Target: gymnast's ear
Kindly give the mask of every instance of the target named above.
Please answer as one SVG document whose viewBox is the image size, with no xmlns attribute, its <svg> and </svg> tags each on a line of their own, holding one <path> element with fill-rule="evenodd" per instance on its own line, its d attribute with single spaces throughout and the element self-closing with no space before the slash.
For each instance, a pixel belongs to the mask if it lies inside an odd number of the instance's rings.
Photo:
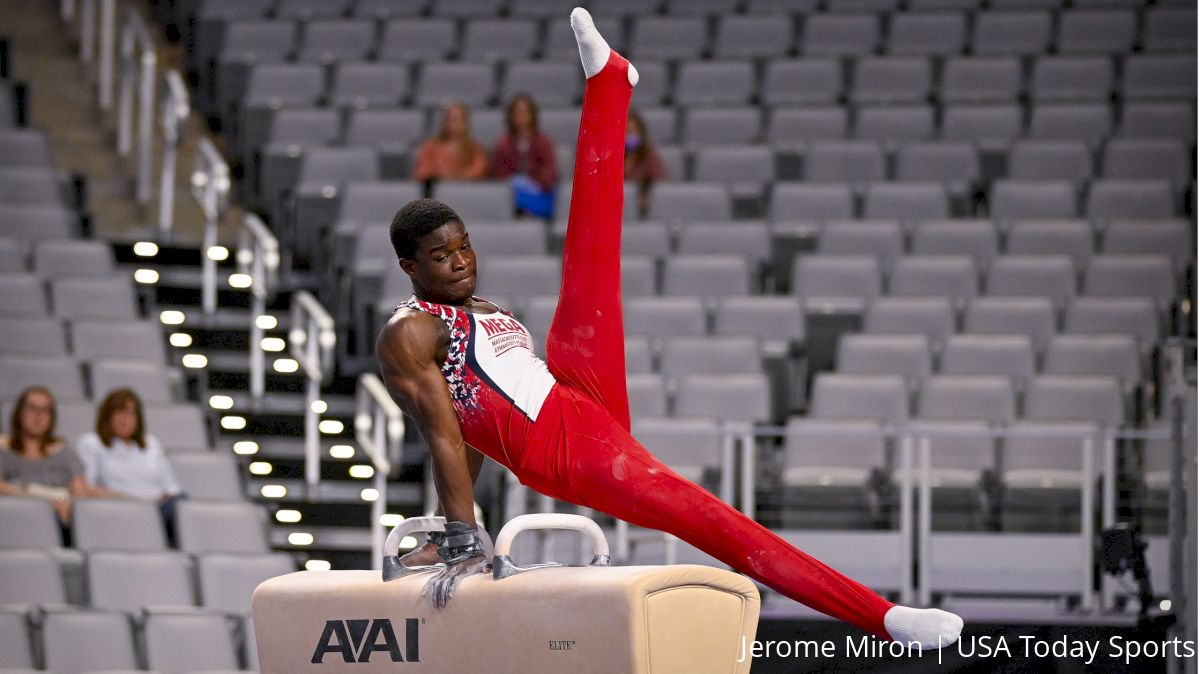
<svg viewBox="0 0 1200 674">
<path fill-rule="evenodd" d="M 416 261 L 408 258 L 399 258 L 399 264 L 403 271 L 411 278 L 416 274 Z"/>
</svg>

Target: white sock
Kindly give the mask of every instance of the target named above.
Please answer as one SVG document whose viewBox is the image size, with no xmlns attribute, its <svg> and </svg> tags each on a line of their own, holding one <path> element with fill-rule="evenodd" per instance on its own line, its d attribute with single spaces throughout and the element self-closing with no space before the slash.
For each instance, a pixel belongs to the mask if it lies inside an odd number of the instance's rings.
<svg viewBox="0 0 1200 674">
<path fill-rule="evenodd" d="M 598 32 L 588 11 L 577 6 L 571 13 L 570 18 L 571 25 L 576 37 L 583 67 L 586 78 L 591 78 L 602 70 L 608 62 L 611 49 L 608 44 Z M 628 78 L 631 86 L 635 86 L 638 80 L 637 70 L 630 64 L 628 72 Z"/>
<path fill-rule="evenodd" d="M 904 643 L 920 642 L 920 650 L 929 650 L 953 644 L 959 638 L 963 625 L 963 620 L 955 614 L 937 609 L 918 609 L 899 605 L 895 605 L 885 614 L 884 625 L 889 635 L 896 641 Z"/>
</svg>

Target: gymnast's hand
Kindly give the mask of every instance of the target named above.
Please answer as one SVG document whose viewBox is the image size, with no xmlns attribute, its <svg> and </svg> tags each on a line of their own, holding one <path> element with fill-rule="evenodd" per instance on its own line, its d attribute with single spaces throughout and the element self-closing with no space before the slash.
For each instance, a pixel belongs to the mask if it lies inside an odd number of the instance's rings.
<svg viewBox="0 0 1200 674">
<path fill-rule="evenodd" d="M 479 555 L 454 564 L 448 564 L 437 572 L 428 580 L 423 589 L 422 596 L 430 596 L 433 606 L 439 609 L 444 608 L 449 602 L 462 579 L 472 574 L 479 573 L 489 573 L 492 568 L 492 559 Z"/>
<path fill-rule="evenodd" d="M 422 596 L 430 595 L 434 606 L 439 609 L 445 607 L 463 578 L 474 573 L 483 573 L 491 570 L 491 560 L 485 556 L 482 542 L 475 526 L 459 521 L 446 522 L 445 532 L 433 539 L 441 541 L 436 553 L 445 564 L 424 586 Z"/>
<path fill-rule="evenodd" d="M 438 565 L 442 561 L 438 553 L 438 545 L 434 543 L 426 543 L 421 546 L 407 553 L 400 558 L 400 562 L 407 568 L 411 568 Z"/>
</svg>

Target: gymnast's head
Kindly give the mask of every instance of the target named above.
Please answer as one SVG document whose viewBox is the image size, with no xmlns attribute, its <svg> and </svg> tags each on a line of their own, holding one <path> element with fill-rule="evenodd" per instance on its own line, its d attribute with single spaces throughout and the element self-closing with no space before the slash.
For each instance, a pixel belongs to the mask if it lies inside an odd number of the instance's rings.
<svg viewBox="0 0 1200 674">
<path fill-rule="evenodd" d="M 469 235 L 459 215 L 447 205 L 434 199 L 418 199 L 408 203 L 395 214 L 390 227 L 390 238 L 401 268 L 411 279 L 414 294 L 420 299 L 436 303 L 458 305 L 465 303 L 474 293 L 476 285 L 476 255 L 470 243 Z"/>
</svg>

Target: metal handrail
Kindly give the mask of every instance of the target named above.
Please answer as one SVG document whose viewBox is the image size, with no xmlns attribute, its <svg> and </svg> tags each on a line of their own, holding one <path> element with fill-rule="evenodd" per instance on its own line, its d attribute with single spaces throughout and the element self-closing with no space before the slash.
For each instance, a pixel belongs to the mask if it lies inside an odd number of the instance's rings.
<svg viewBox="0 0 1200 674">
<path fill-rule="evenodd" d="M 315 297 L 307 291 L 297 291 L 292 298 L 289 343 L 289 351 L 299 364 L 307 379 L 305 406 L 305 480 L 310 489 L 315 489 L 320 480 L 319 463 L 320 457 L 319 418 L 314 404 L 318 400 L 323 382 L 332 373 L 334 362 L 334 348 L 336 344 L 335 324 L 332 318 Z"/>
<path fill-rule="evenodd" d="M 371 533 L 373 568 L 381 570 L 385 538 L 384 527 L 380 520 L 386 512 L 387 500 L 387 480 L 394 460 L 399 460 L 406 428 L 403 413 L 392 399 L 379 377 L 371 372 L 360 375 L 356 393 L 355 434 L 356 442 L 371 460 L 374 468 L 374 481 L 378 497 L 371 505 Z"/>
<path fill-rule="evenodd" d="M 249 353 L 250 393 L 252 401 L 256 404 L 261 402 L 265 393 L 265 355 L 262 346 L 264 330 L 259 319 L 266 311 L 266 304 L 274 293 L 278 283 L 281 256 L 277 239 L 256 214 L 246 213 L 243 218 L 236 260 L 239 272 L 248 276 L 251 297 Z"/>
<path fill-rule="evenodd" d="M 193 169 L 191 178 L 192 192 L 200 206 L 206 220 L 202 248 L 202 308 L 205 315 L 212 315 L 216 309 L 216 261 L 211 253 L 217 242 L 217 226 L 227 207 L 231 183 L 228 165 L 209 139 L 203 137 L 199 142 L 193 162 Z"/>
<path fill-rule="evenodd" d="M 181 126 L 190 114 L 190 105 L 188 93 L 179 72 L 173 69 L 166 72 L 163 80 L 160 121 L 164 137 L 159 196 L 159 235 L 161 241 L 169 242 L 173 237 L 176 165 L 177 152 L 181 134 Z"/>
<path fill-rule="evenodd" d="M 132 151 L 135 79 L 138 83 L 136 94 L 138 98 L 138 141 L 137 174 L 135 195 L 138 202 L 144 205 L 149 203 L 151 196 L 150 179 L 155 79 L 157 56 L 155 44 L 143 19 L 134 8 L 128 8 L 122 28 L 121 45 L 120 97 L 118 112 L 118 153 L 123 157 L 128 157 Z"/>
</svg>

